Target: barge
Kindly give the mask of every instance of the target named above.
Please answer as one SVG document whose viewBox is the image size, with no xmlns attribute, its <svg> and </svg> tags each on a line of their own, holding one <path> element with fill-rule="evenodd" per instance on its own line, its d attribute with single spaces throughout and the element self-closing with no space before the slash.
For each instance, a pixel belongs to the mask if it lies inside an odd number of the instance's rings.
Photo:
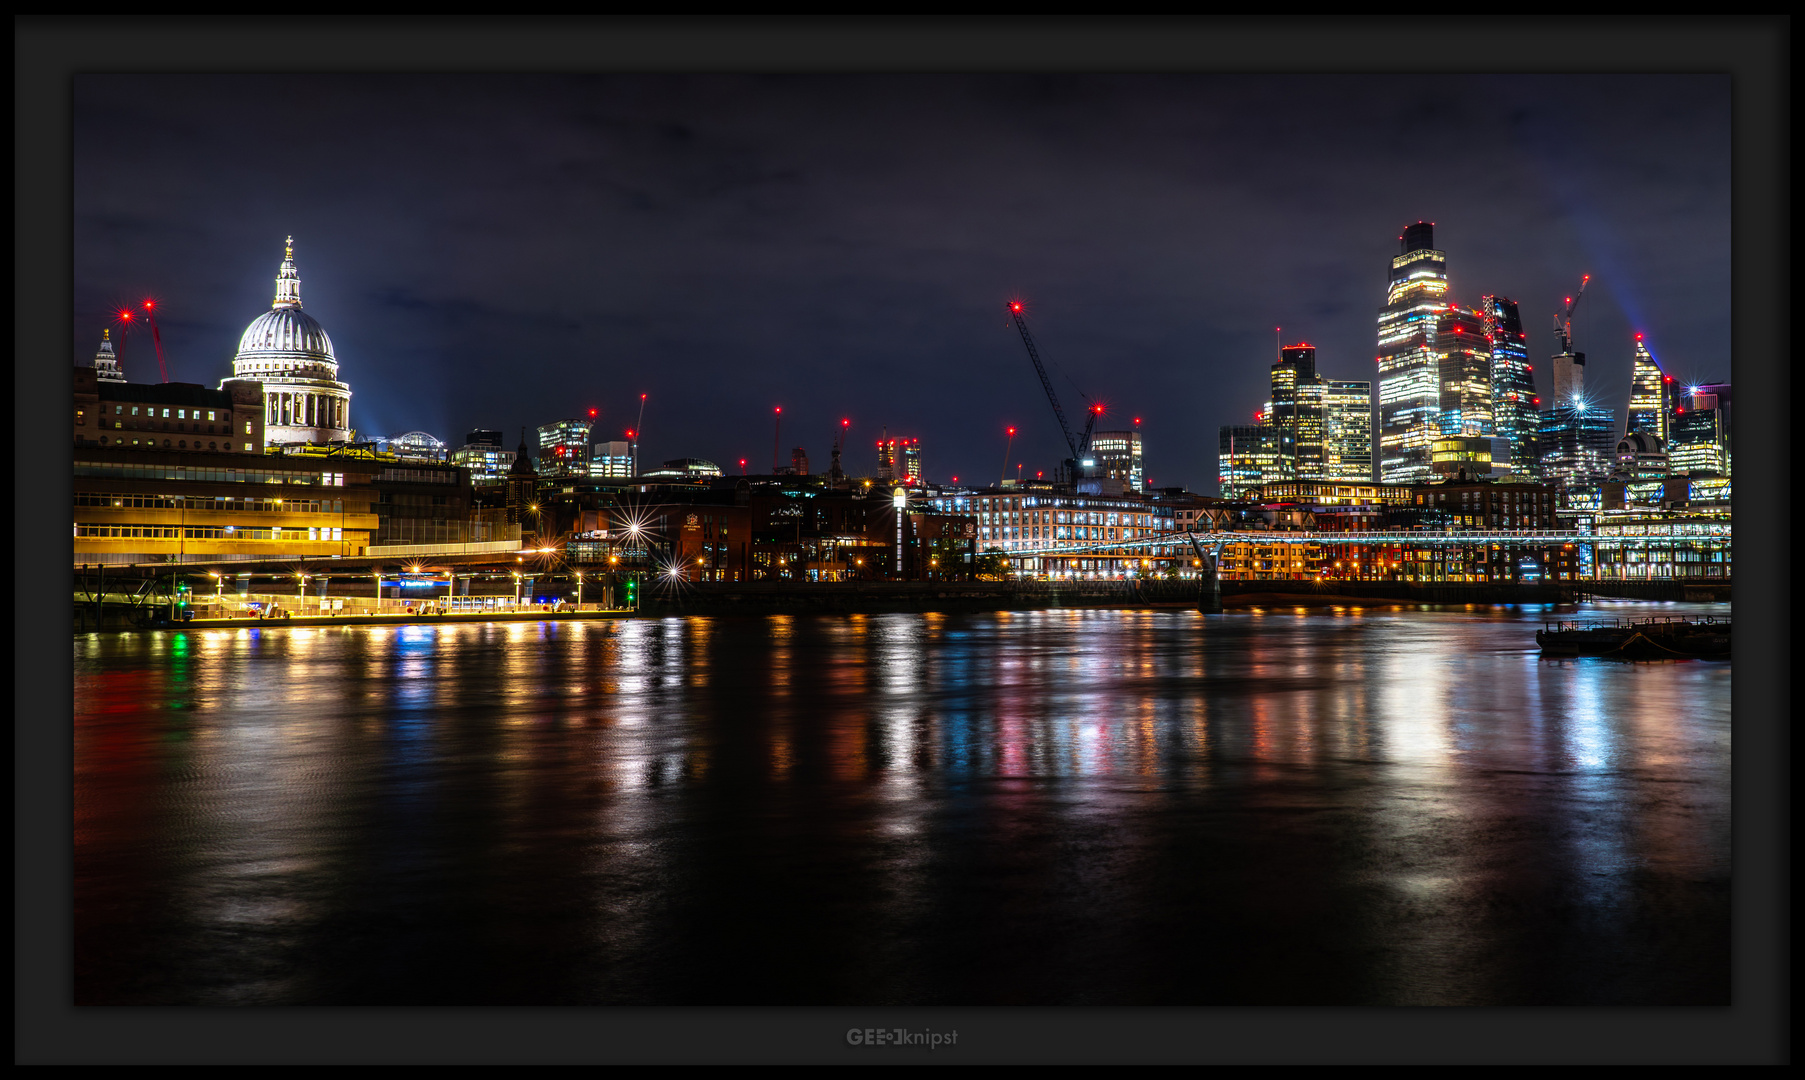
<svg viewBox="0 0 1805 1080">
<path fill-rule="evenodd" d="M 1697 620 L 1671 616 L 1639 620 L 1624 619 L 1588 624 L 1570 621 L 1548 621 L 1535 637 L 1544 657 L 1596 656 L 1630 660 L 1675 659 L 1700 659 L 1729 660 L 1731 655 L 1731 622 L 1707 617 Z"/>
</svg>

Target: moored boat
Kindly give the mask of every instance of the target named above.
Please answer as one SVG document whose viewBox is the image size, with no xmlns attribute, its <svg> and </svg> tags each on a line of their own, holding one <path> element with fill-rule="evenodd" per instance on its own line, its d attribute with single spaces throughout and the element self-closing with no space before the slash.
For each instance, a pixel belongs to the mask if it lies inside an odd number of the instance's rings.
<svg viewBox="0 0 1805 1080">
<path fill-rule="evenodd" d="M 1594 656 L 1637 660 L 1658 659 L 1729 659 L 1731 654 L 1731 623 L 1708 617 L 1701 620 L 1690 620 L 1679 617 L 1661 617 L 1644 620 L 1614 620 L 1608 623 L 1549 622 L 1535 635 L 1544 657 Z"/>
</svg>

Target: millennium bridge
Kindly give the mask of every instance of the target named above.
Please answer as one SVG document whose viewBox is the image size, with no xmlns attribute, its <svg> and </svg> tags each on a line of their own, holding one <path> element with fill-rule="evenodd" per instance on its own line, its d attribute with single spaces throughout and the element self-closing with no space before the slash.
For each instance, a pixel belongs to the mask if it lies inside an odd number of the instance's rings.
<svg viewBox="0 0 1805 1080">
<path fill-rule="evenodd" d="M 1644 533 L 1597 533 L 1566 530 L 1534 530 L 1482 529 L 1336 531 L 1304 530 L 1180 531 L 1127 540 L 1072 540 L 1007 550 L 1009 557 L 1055 557 L 1095 553 L 1156 552 L 1169 553 L 1182 548 L 1219 550 L 1231 544 L 1275 545 L 1448 547 L 1506 545 L 1514 547 L 1557 547 L 1604 544 L 1642 546 L 1705 542 L 1730 543 L 1732 525 L 1725 523 L 1684 523 L 1680 524 L 1643 526 Z"/>
</svg>

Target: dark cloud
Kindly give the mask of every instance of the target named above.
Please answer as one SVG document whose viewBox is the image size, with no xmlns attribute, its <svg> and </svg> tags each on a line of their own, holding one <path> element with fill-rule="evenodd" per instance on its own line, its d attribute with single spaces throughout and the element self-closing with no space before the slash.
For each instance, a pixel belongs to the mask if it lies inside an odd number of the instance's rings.
<svg viewBox="0 0 1805 1080">
<path fill-rule="evenodd" d="M 1154 479 L 1211 488 L 1216 429 L 1261 403 L 1275 328 L 1318 345 L 1321 367 L 1336 377 L 1369 377 L 1386 262 L 1404 223 L 1433 220 L 1461 301 L 1497 292 L 1521 301 L 1535 354 L 1550 352 L 1549 317 L 1584 272 L 1596 275 L 1577 328 L 1602 380 L 1627 387 L 1631 334 L 1645 331 L 1662 361 L 1686 375 L 1729 371 L 1729 79 L 1718 76 L 1368 77 L 1094 76 L 487 77 L 357 76 L 78 76 L 75 88 L 75 357 L 88 357 L 110 305 L 143 292 L 160 297 L 174 378 L 211 383 L 226 375 L 240 329 L 269 305 L 283 236 L 295 234 L 307 307 L 331 332 L 364 432 L 428 429 L 455 443 L 472 426 L 517 428 L 600 407 L 604 433 L 630 424 L 639 393 L 649 393 L 646 457 L 765 458 L 773 405 L 785 406 L 785 436 L 821 456 L 841 415 L 871 439 L 881 427 L 921 437 L 934 476 L 981 475 L 1000 454 L 1003 425 L 1019 425 L 1018 449 L 1050 466 L 1061 443 L 1002 302 L 1022 297 L 1069 408 L 1079 387 L 1144 420 Z"/>
</svg>

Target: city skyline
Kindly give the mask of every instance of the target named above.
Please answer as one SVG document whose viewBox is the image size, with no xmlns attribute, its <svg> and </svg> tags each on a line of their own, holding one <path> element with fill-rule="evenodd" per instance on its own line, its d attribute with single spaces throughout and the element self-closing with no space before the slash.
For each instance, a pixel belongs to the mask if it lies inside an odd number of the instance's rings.
<svg viewBox="0 0 1805 1080">
<path fill-rule="evenodd" d="M 1062 264 L 1059 284 L 1068 286 L 1063 295 L 1014 284 L 1004 298 L 1020 295 L 1036 306 L 1031 310 L 1051 361 L 1079 360 L 1078 342 L 1068 343 L 1059 323 L 1103 340 L 1125 326 L 1152 338 L 1145 328 L 1149 311 L 1157 320 L 1176 312 L 1160 341 L 1178 341 L 1190 348 L 1196 326 L 1219 325 L 1204 316 L 1229 312 L 1246 316 L 1239 337 L 1220 349 L 1215 372 L 1223 373 L 1197 394 L 1195 380 L 1148 401 L 1110 397 L 1124 407 L 1115 411 L 1099 427 L 1132 415 L 1146 414 L 1151 443 L 1148 467 L 1156 483 L 1182 483 L 1196 491 L 1210 491 L 1217 426 L 1241 422 L 1268 396 L 1267 381 L 1275 347 L 1273 325 L 1283 325 L 1284 342 L 1312 342 L 1322 349 L 1321 364 L 1332 378 L 1371 378 L 1372 297 L 1383 289 L 1382 274 L 1356 280 L 1395 251 L 1382 241 L 1418 217 L 1436 223 L 1438 245 L 1449 249 L 1456 301 L 1471 307 L 1493 296 L 1507 297 L 1520 305 L 1528 359 L 1544 381 L 1549 349 L 1548 316 L 1559 307 L 1560 295 L 1572 292 L 1579 273 L 1595 275 L 1578 322 L 1575 347 L 1590 354 L 1589 388 L 1603 384 L 1619 430 L 1631 392 L 1629 349 L 1617 347 L 1641 332 L 1661 368 L 1676 376 L 1676 382 L 1729 382 L 1738 375 L 1757 411 L 1744 419 L 1745 437 L 1763 438 L 1774 428 L 1761 411 L 1765 402 L 1784 400 L 1786 383 L 1770 394 L 1766 358 L 1777 354 L 1762 335 L 1772 331 L 1781 311 L 1767 296 L 1778 281 L 1785 280 L 1783 257 L 1774 250 L 1786 243 L 1785 230 L 1766 223 L 1783 217 L 1782 189 L 1770 185 L 1789 140 L 1775 88 L 1784 85 L 1785 37 L 1772 33 L 1782 21 L 1614 27 L 1607 34 L 1582 21 L 1564 20 L 1561 25 L 1480 24 L 1475 30 L 1455 22 L 1441 27 L 1414 20 L 1333 26 L 1204 26 L 1171 33 L 1150 25 L 1125 33 L 1079 26 L 1049 31 L 998 25 L 987 31 L 932 35 L 880 28 L 827 35 L 804 49 L 784 48 L 787 29 L 767 36 L 749 48 L 745 38 L 759 38 L 760 30 L 720 33 L 694 28 L 565 33 L 549 28 L 514 34 L 512 28 L 438 27 L 427 31 L 385 25 L 370 32 L 313 20 L 287 29 L 283 58 L 259 61 L 256 66 L 338 68 L 427 66 L 436 72 L 474 66 L 485 70 L 554 67 L 568 71 L 624 67 L 766 71 L 873 67 L 933 71 L 995 65 L 1123 70 L 1292 69 L 1302 66 L 1352 71 L 1420 66 L 1423 56 L 1432 64 L 1547 66 L 1592 71 L 1619 68 L 1734 73 L 1736 134 L 1736 262 L 1739 316 L 1731 342 L 1728 299 L 1728 189 L 1717 186 L 1724 213 L 1719 297 L 1707 306 L 1714 309 L 1719 333 L 1688 309 L 1685 328 L 1631 315 L 1631 309 L 1651 310 L 1645 295 L 1641 304 L 1621 304 L 1613 292 L 1623 263 L 1640 273 L 1664 261 L 1676 265 L 1688 256 L 1656 236 L 1633 253 L 1620 241 L 1605 244 L 1617 254 L 1617 268 L 1598 260 L 1566 256 L 1585 253 L 1581 234 L 1613 242 L 1612 229 L 1593 222 L 1575 229 L 1578 218 L 1569 217 L 1526 288 L 1508 273 L 1477 276 L 1477 271 L 1501 264 L 1488 253 L 1479 263 L 1466 241 L 1484 222 L 1478 211 L 1455 213 L 1402 198 L 1322 232 L 1334 258 L 1308 252 L 1309 262 L 1296 277 L 1327 280 L 1327 261 L 1354 272 L 1319 305 L 1335 329 L 1327 331 L 1308 318 L 1247 309 L 1255 285 L 1270 288 L 1276 261 L 1262 251 L 1258 282 L 1234 286 L 1228 299 L 1212 299 L 1205 313 L 1164 302 L 1179 291 L 1135 290 L 1116 262 L 1102 265 L 1097 274 L 1115 296 L 1155 296 L 1162 303 L 1138 302 L 1132 314 L 1088 294 L 1079 276 Z M 56 292 L 25 307 L 55 312 L 56 332 L 71 340 L 78 367 L 92 363 L 106 313 L 88 311 L 82 305 L 96 296 L 110 304 L 153 295 L 165 303 L 171 319 L 163 327 L 170 343 L 170 377 L 213 387 L 231 368 L 231 351 L 245 325 L 269 307 L 266 293 L 275 259 L 266 252 L 273 240 L 294 232 L 308 279 L 309 304 L 332 331 L 346 366 L 344 377 L 356 386 L 360 438 L 425 428 L 455 447 L 471 428 L 499 429 L 509 462 L 519 433 L 565 417 L 585 416 L 591 402 L 521 388 L 516 395 L 522 406 L 473 413 L 456 413 L 449 390 L 426 385 L 426 393 L 409 397 L 407 378 L 424 367 L 404 361 L 427 352 L 385 349 L 385 343 L 407 338 L 407 326 L 428 325 L 422 339 L 448 334 L 446 321 L 430 322 L 424 290 L 387 293 L 368 286 L 377 276 L 371 266 L 360 266 L 356 244 L 336 243 L 331 266 L 301 227 L 265 214 L 265 219 L 227 229 L 219 219 L 234 214 L 243 202 L 219 202 L 222 214 L 189 216 L 171 225 L 140 229 L 150 217 L 143 213 L 88 214 L 87 224 L 110 234 L 101 255 L 88 255 L 81 240 L 97 234 L 83 229 L 80 195 L 67 177 L 46 191 L 33 184 L 20 196 L 23 231 L 33 234 L 25 247 L 55 252 L 39 285 L 54 280 Z M 1480 1039 L 1417 1010 L 1408 1022 L 1411 1039 L 1350 1013 L 1329 1016 L 1332 1031 L 1300 1049 L 1279 1036 L 1279 1025 L 1295 1026 L 1284 1010 L 1238 1009 L 1233 1023 L 1221 1024 L 1208 1012 L 1189 1013 L 1178 1027 L 1162 1029 L 1149 1038 L 1137 1018 L 1133 1032 L 1110 1023 L 1074 1034 L 1063 1017 L 1044 1010 L 1024 1018 L 1034 1027 L 1007 1044 L 999 1032 L 974 1029 L 960 1050 L 971 1056 L 986 1050 L 1006 1056 L 1056 1051 L 1062 1057 L 1233 1055 L 1241 1052 L 1356 1060 L 1373 1055 L 1456 1059 L 1590 1059 L 1676 1056 L 1762 1057 L 1778 1019 L 1766 990 L 1773 982 L 1771 942 L 1782 910 L 1773 904 L 1775 869 L 1784 867 L 1784 850 L 1772 836 L 1773 823 L 1784 816 L 1768 810 L 1776 791 L 1769 761 L 1784 761 L 1784 753 L 1774 750 L 1772 726 L 1761 721 L 1768 715 L 1785 715 L 1772 686 L 1766 590 L 1746 590 L 1739 613 L 1755 632 L 1739 649 L 1742 670 L 1735 701 L 1737 759 L 1735 892 L 1739 917 L 1736 926 L 1735 1006 L 1711 1017 L 1704 1028 L 1683 1018 L 1653 1021 L 1623 1015 L 1585 1021 L 1583 1035 L 1569 1031 L 1571 1019 L 1564 1009 L 1539 1009 L 1527 1022 L 1517 1010 L 1486 1019 Z M 276 55 L 269 41 L 257 41 L 242 28 L 224 35 L 183 21 L 94 29 L 57 24 L 34 28 L 30 19 L 20 34 L 21 171 L 61 173 L 73 168 L 80 180 L 64 110 L 78 109 L 82 76 L 62 73 L 180 68 L 191 72 L 224 65 L 238 71 L 248 67 L 248 58 Z M 511 1017 L 478 1031 L 465 1025 L 448 1041 L 425 1021 L 411 1021 L 400 1030 L 446 1049 L 440 1053 L 492 1052 L 574 1058 L 630 1052 L 627 1048 L 730 1057 L 766 1055 L 792 1058 L 804 1047 L 825 1060 L 845 1048 L 822 1043 L 810 1014 L 787 1015 L 780 1010 L 723 1016 L 721 1023 L 731 1034 L 698 1043 L 686 1031 L 687 1020 L 641 1010 L 629 1026 L 588 1019 L 576 1028 L 525 1038 Z M 34 1036 L 26 1056 L 113 1055 L 127 1060 L 196 1053 L 234 1060 L 246 1053 L 332 1058 L 341 1042 L 364 1047 L 355 1034 L 340 1036 L 335 1026 L 313 1032 L 300 1041 L 209 1024 L 203 1038 L 158 1024 L 158 1035 L 133 1029 L 122 1037 L 111 1019 L 105 1032 L 93 1031 L 98 1020 L 70 1013 L 64 996 L 55 989 L 66 977 L 67 940 L 55 935 L 21 942 L 32 984 L 52 988 L 30 999 Z M 1667 136 L 1688 131 L 1684 109 L 1667 108 L 1670 99 L 1637 101 L 1654 123 L 1641 123 L 1656 160 L 1651 166 L 1620 153 L 1587 150 L 1589 135 L 1562 120 L 1577 115 L 1583 121 L 1597 112 L 1626 113 L 1620 98 L 1602 104 L 1586 92 L 1547 91 L 1535 115 L 1501 106 L 1495 114 L 1516 117 L 1516 125 L 1461 125 L 1465 129 L 1440 143 L 1363 134 L 1374 150 L 1400 155 L 1455 145 L 1426 154 L 1438 164 L 1428 175 L 1437 183 L 1472 183 L 1475 171 L 1498 171 L 1492 160 L 1524 125 L 1538 127 L 1547 146 L 1560 144 L 1551 156 L 1612 158 L 1622 171 L 1664 172 L 1669 179 L 1690 168 L 1686 139 Z M 743 395 L 743 416 L 728 414 L 739 440 L 712 455 L 732 469 L 729 459 L 762 457 L 762 442 L 771 438 L 770 407 L 785 405 L 784 454 L 792 441 L 806 444 L 819 468 L 837 418 L 849 412 L 857 420 L 851 447 L 873 438 L 884 425 L 948 447 L 968 437 L 950 418 L 942 428 L 939 414 L 875 415 L 855 404 L 831 403 L 815 424 L 808 403 L 797 397 Z M 984 424 L 1002 430 L 992 411 L 1020 430 L 1011 461 L 1020 463 L 1026 445 L 1041 439 L 1041 449 L 1028 451 L 1050 459 L 1058 454 L 1058 437 L 1016 344 L 1006 332 L 981 358 L 998 377 L 985 383 L 990 395 L 972 407 Z M 146 98 L 138 115 L 149 120 L 127 136 L 141 143 L 196 145 L 195 136 L 206 133 L 191 119 Z M 1684 226 L 1663 211 L 1692 202 L 1680 195 L 1665 201 L 1649 198 L 1653 183 L 1638 188 L 1639 205 L 1611 207 L 1615 224 L 1640 218 L 1667 237 L 1684 234 Z M 263 109 L 261 123 L 244 127 L 241 152 L 254 153 L 258 142 L 313 138 L 288 110 Z M 624 385 L 608 419 L 631 425 L 635 394 L 650 392 L 654 405 L 676 401 L 698 377 L 679 378 L 675 370 L 664 385 Z M 656 408 L 648 416 L 647 468 L 668 457 L 710 455 L 705 444 L 685 441 L 674 428 L 660 426 Z M 140 287 L 158 266 L 177 266 L 182 260 L 216 260 L 194 279 L 236 283 L 182 294 L 158 284 Z M 1760 573 L 1768 561 L 1763 503 L 1744 499 L 1745 574 Z M 28 879 L 61 880 L 68 836 L 29 841 Z M 1274 203 L 1286 201 L 1319 221 L 1348 201 L 1306 205 L 1274 170 L 1259 173 Z M 993 432 L 974 430 L 968 439 L 976 448 L 966 468 L 982 480 L 1002 448 Z M 54 889 L 31 889 L 32 923 L 50 921 L 63 916 L 68 900 Z M 1186 437 L 1201 442 L 1203 453 L 1191 454 L 1182 473 L 1169 412 L 1155 406 L 1186 410 Z M 1615 199 L 1624 188 L 1614 182 L 1567 181 L 1563 193 Z M 1301 161 L 1316 169 L 1318 177 L 1345 179 L 1351 170 L 1321 155 L 1307 157 L 1303 151 L 1291 155 L 1295 169 Z M 134 334 L 127 361 L 138 381 L 157 370 L 154 359 Z M 206 206 L 214 193 L 183 194 L 179 184 L 164 185 L 179 198 L 145 197 L 144 204 Z M 1489 241 L 1495 252 L 1500 236 L 1531 251 L 1534 235 L 1516 224 L 1497 230 Z M 68 751 L 55 749 L 69 740 L 61 730 L 37 735 L 57 745 L 21 751 L 22 761 Z M 381 241 L 394 227 L 366 229 L 376 254 L 361 260 L 372 265 L 397 250 Z M 380 428 L 365 424 L 372 416 L 364 407 L 386 401 L 414 410 L 382 419 Z M 1721 363 L 1697 364 L 1693 357 L 1695 342 L 1722 341 Z M 1102 362 L 1074 374 L 1090 390 L 1089 372 L 1121 376 L 1123 364 Z M 328 299 L 319 289 L 326 271 L 352 270 Z M 988 319 L 997 297 L 970 297 L 967 308 Z M 1422 197 L 1429 186 L 1390 179 L 1398 193 Z M 494 324 L 498 312 L 472 311 L 466 325 Z M 875 323 L 863 327 L 867 342 L 894 339 Z M 417 268 L 392 267 L 394 280 L 420 281 Z M 1468 147 L 1477 169 L 1448 167 Z M 59 232 L 49 240 L 36 239 L 40 216 Z M 968 380 L 976 367 L 961 354 L 959 365 L 947 365 Z M 1712 409 L 1678 418 L 1696 426 L 1700 419 L 1720 419 Z M 1770 458 L 1745 448 L 1745 460 L 1758 470 Z M 1745 474 L 1745 494 L 1760 487 L 1765 473 Z M 67 785 L 60 781 L 46 794 L 31 790 L 34 802 L 50 798 Z M 33 115 L 43 111 L 54 131 L 48 139 Z M 64 198 L 76 203 L 73 226 L 65 225 Z M 45 57 L 60 73 L 46 81 L 39 72 Z M 126 283 L 96 285 L 102 270 Z M 56 259 L 72 257 L 76 272 L 67 275 Z M 21 272 L 21 293 L 29 292 L 34 274 Z M 821 431 L 791 439 L 792 426 Z M 718 412 L 693 428 L 708 433 Z M 1342 112 L 1376 111 L 1344 102 Z M 1727 103 L 1730 75 L 1718 76 Z M 1731 371 L 1732 346 L 1745 354 Z M 115 253 L 125 253 L 111 268 L 101 264 Z M 1057 371 L 1062 393 L 1072 382 Z M 1622 285 L 1632 302 L 1638 294 L 1629 284 Z M 139 147 L 137 161 L 155 161 Z M 340 235 L 358 232 L 356 225 L 338 229 Z M 706 335 L 709 341 L 724 339 L 726 331 Z M 1759 898 L 1759 907 L 1751 918 L 1747 906 Z M 66 300 L 62 282 L 69 281 L 72 299 Z M 895 395 L 876 394 L 875 401 L 889 402 Z M 1255 128 L 1259 119 L 1245 117 L 1245 127 Z M 22 611 L 37 604 L 35 598 L 20 603 Z M 1723 124 L 1727 164 L 1728 123 Z M 412 312 L 405 305 L 423 305 Z"/>
<path fill-rule="evenodd" d="M 1720 77 L 1472 77 L 1424 101 L 1416 80 L 1381 77 L 939 77 L 655 78 L 82 76 L 76 83 L 76 362 L 91 361 L 111 307 L 155 295 L 172 380 L 217 384 L 243 327 L 263 309 L 282 238 L 293 233 L 311 313 L 332 333 L 363 438 L 423 429 L 456 446 L 468 429 L 536 426 L 597 409 L 596 438 L 619 439 L 649 394 L 642 463 L 680 457 L 760 461 L 771 407 L 784 406 L 786 440 L 824 459 L 842 418 L 853 419 L 848 470 L 862 473 L 856 447 L 886 427 L 919 432 L 930 479 L 984 475 L 1014 425 L 1016 459 L 1049 471 L 1061 456 L 1056 426 L 1000 310 L 1005 299 L 1025 301 L 1059 389 L 1109 402 L 1104 428 L 1141 416 L 1151 482 L 1207 491 L 1215 469 L 1215 429 L 1242 411 L 1212 402 L 1264 400 L 1272 327 L 1318 344 L 1320 367 L 1334 378 L 1368 378 L 1387 238 L 1411 220 L 1437 221 L 1436 245 L 1450 251 L 1450 295 L 1468 307 L 1495 293 L 1521 304 L 1531 364 L 1554 350 L 1544 324 L 1583 272 L 1594 276 L 1575 334 L 1592 359 L 1591 388 L 1628 393 L 1634 333 L 1680 378 L 1728 378 L 1728 80 Z M 1377 151 L 1349 132 L 1397 136 L 1488 117 L 1513 133 L 1500 165 L 1406 194 L 1361 172 Z M 238 152 L 245 109 L 272 94 L 296 104 L 302 141 L 274 158 Z M 1257 150 L 1270 134 L 1320 149 L 1313 171 L 1268 165 Z M 1637 162 L 1630 149 L 1658 116 L 1670 166 Z M 127 377 L 146 381 L 151 353 L 135 335 L 124 348 Z M 1556 117 L 1580 138 L 1543 139 Z M 1260 185 L 1282 181 L 1287 212 Z M 462 117 L 454 140 L 441 116 Z"/>
</svg>

